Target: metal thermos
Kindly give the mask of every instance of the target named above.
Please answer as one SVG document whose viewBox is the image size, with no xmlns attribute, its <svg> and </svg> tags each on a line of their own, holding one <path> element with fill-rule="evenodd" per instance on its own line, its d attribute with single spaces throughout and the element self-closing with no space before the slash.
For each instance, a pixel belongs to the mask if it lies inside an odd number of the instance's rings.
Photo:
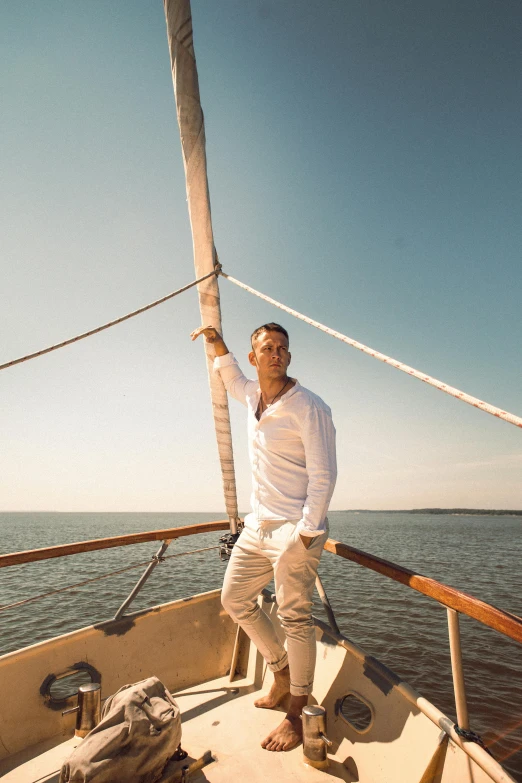
<svg viewBox="0 0 522 783">
<path fill-rule="evenodd" d="M 325 708 L 319 705 L 310 705 L 304 707 L 302 711 L 303 735 L 303 748 L 304 762 L 309 765 L 316 768 L 323 769 L 328 767 L 327 747 L 331 746 L 332 742 L 326 737 L 326 712 Z"/>
<path fill-rule="evenodd" d="M 83 738 L 100 722 L 101 714 L 101 685 L 98 683 L 88 683 L 80 686 L 78 690 L 78 706 L 75 735 Z"/>
</svg>

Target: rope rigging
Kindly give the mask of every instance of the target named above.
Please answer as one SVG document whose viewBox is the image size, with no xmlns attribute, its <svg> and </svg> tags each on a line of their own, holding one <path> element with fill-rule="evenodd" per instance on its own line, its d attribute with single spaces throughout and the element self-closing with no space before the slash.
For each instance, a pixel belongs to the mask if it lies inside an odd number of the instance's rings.
<svg viewBox="0 0 522 783">
<path fill-rule="evenodd" d="M 239 287 L 312 326 L 384 363 L 388 364 L 448 394 L 481 410 L 516 426 L 522 429 L 522 417 L 514 415 L 455 388 L 367 346 L 310 318 L 258 291 L 221 271 L 222 276 Z"/>
<path fill-rule="evenodd" d="M 121 317 L 96 328 L 88 331 L 59 343 L 0 365 L 0 370 L 6 369 L 10 367 L 38 357 L 62 348 L 98 333 L 111 327 L 121 323 L 133 317 L 149 310 L 169 300 L 191 288 L 210 277 L 218 274 L 218 267 L 215 270 L 197 279 L 185 286 L 151 303 Z"/>
<path fill-rule="evenodd" d="M 148 565 L 153 562 L 156 556 L 153 556 L 151 559 L 132 564 L 123 568 L 108 572 L 95 577 L 41 594 L 24 599 L 13 603 L 0 606 L 0 612 L 31 603 L 35 601 L 74 589 L 104 579 L 144 566 Z M 219 549 L 219 546 L 211 546 L 161 557 L 161 561 L 163 561 L 212 550 Z"/>
<path fill-rule="evenodd" d="M 39 351 L 0 365 L 1 370 L 37 357 L 66 346 L 113 326 L 167 301 L 212 276 L 221 276 L 235 285 L 300 320 L 380 361 L 424 382 L 472 406 L 522 429 L 522 417 L 512 414 L 464 392 L 439 380 L 369 347 L 287 306 L 247 285 L 222 271 L 219 262 L 213 271 L 183 287 L 154 302 L 95 329 Z"/>
</svg>

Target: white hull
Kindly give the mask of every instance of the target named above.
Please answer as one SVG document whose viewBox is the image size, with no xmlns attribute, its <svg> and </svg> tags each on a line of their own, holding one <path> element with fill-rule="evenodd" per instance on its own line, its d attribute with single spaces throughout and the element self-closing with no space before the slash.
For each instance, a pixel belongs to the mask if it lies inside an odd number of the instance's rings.
<svg viewBox="0 0 522 783">
<path fill-rule="evenodd" d="M 82 660 L 100 672 L 103 699 L 124 685 L 155 674 L 176 696 L 183 714 L 183 746 L 194 760 L 210 749 L 215 760 L 193 779 L 213 781 L 264 781 L 325 780 L 325 775 L 363 783 L 484 783 L 491 780 L 510 781 L 510 777 L 477 746 L 473 748 L 480 765 L 451 740 L 440 745 L 441 729 L 453 726 L 451 721 L 383 666 L 346 639 L 335 635 L 317 621 L 317 666 L 313 699 L 327 707 L 329 737 L 333 741 L 327 773 L 303 765 L 302 747 L 288 753 L 271 753 L 262 749 L 259 743 L 281 719 L 274 711 L 254 709 L 253 702 L 260 689 L 266 689 L 270 677 L 259 654 L 243 634 L 239 635 L 236 672 L 232 683 L 228 675 L 234 656 L 236 628 L 220 606 L 220 591 L 212 591 L 191 598 L 165 604 L 118 621 L 91 626 L 1 657 L 0 674 L 3 697 L 0 709 L 0 771 L 6 783 L 57 781 L 61 764 L 80 740 L 74 738 L 75 714 L 62 716 L 62 710 L 75 705 L 75 697 L 52 708 L 39 691 L 48 674 L 61 675 Z M 354 691 L 371 707 L 372 723 L 362 734 L 351 727 L 339 710 L 340 699 Z M 275 604 L 267 603 L 264 608 L 275 619 Z M 480 767 L 490 765 L 489 774 Z"/>
</svg>

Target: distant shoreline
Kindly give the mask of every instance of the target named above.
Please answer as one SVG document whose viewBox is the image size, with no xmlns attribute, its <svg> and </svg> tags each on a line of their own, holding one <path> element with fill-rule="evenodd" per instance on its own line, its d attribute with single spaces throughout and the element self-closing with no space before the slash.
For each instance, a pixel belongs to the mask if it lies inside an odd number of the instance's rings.
<svg viewBox="0 0 522 783">
<path fill-rule="evenodd" d="M 436 515 L 471 516 L 505 516 L 522 517 L 522 510 L 502 509 L 445 508 L 394 509 L 364 509 L 330 509 L 330 513 L 362 513 L 385 514 L 413 514 Z M 85 515 L 85 516 L 106 514 L 110 515 L 135 516 L 148 514 L 157 516 L 161 515 L 182 514 L 203 514 L 219 518 L 223 516 L 222 512 L 208 511 L 193 512 L 181 511 L 69 511 L 43 510 L 12 510 L 6 511 L 0 509 L 0 515 L 25 515 L 30 514 L 39 515 Z M 239 515 L 243 517 L 249 512 L 244 512 Z"/>
<path fill-rule="evenodd" d="M 450 508 L 424 508 L 420 509 L 384 510 L 358 509 L 345 509 L 346 512 L 368 513 L 407 514 L 444 515 L 467 516 L 475 516 L 479 515 L 490 516 L 522 516 L 522 510 L 488 509 Z"/>
</svg>

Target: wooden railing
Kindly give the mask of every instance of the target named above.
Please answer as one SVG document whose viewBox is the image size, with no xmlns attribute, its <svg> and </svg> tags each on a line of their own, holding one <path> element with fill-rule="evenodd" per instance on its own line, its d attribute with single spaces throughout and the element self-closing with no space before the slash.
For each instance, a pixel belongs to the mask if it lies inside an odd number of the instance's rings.
<svg viewBox="0 0 522 783">
<path fill-rule="evenodd" d="M 494 607 L 470 595 L 403 567 L 332 539 L 328 539 L 325 545 L 325 550 L 386 576 L 411 588 L 466 616 L 471 617 L 500 633 L 522 644 L 522 618 Z M 229 520 L 222 520 L 180 527 L 122 535 L 0 555 L 0 568 L 92 551 L 162 540 L 172 540 L 191 535 L 229 530 Z"/>
<path fill-rule="evenodd" d="M 518 642 L 522 642 L 522 618 L 496 608 L 465 593 L 421 574 L 332 539 L 328 539 L 325 545 L 326 551 L 356 563 L 404 585 L 444 605 L 447 611 L 451 662 L 458 726 L 451 725 L 449 729 L 427 712 L 428 717 L 451 736 L 452 740 L 490 774 L 491 779 L 496 781 L 505 780 L 505 773 L 475 743 L 461 740 L 477 736 L 472 733 L 463 731 L 470 729 L 463 672 L 459 624 L 459 613 L 468 616 Z M 161 540 L 163 545 L 115 617 L 120 616 L 156 564 L 159 556 L 172 540 L 190 535 L 229 530 L 229 520 L 222 520 L 180 527 L 117 536 L 0 555 L 0 568 L 29 563 L 76 554 Z M 332 627 L 335 634 L 335 620 Z"/>
<path fill-rule="evenodd" d="M 24 551 L 8 554 L 0 555 L 0 568 L 81 553 L 160 540 L 172 540 L 182 537 L 196 534 L 213 532 L 230 529 L 229 521 L 222 520 L 214 522 L 202 523 L 188 526 L 136 533 L 78 542 L 38 549 Z"/>
<path fill-rule="evenodd" d="M 494 607 L 468 594 L 386 560 L 377 557 L 332 539 L 328 539 L 325 545 L 325 550 L 386 576 L 411 588 L 466 616 L 470 617 L 522 644 L 522 618 Z"/>
</svg>

